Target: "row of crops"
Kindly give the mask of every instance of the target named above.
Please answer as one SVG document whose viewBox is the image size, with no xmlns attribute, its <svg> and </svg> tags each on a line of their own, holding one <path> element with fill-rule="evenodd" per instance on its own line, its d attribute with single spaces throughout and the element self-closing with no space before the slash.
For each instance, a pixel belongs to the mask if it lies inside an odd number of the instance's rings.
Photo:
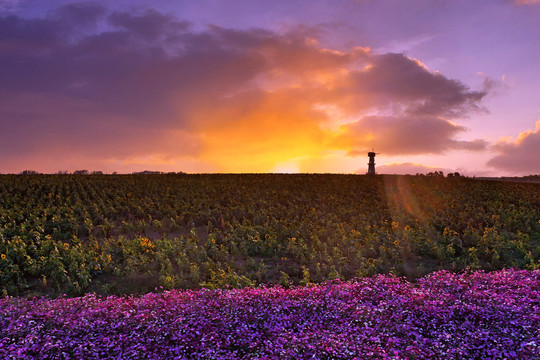
<svg viewBox="0 0 540 360">
<path fill-rule="evenodd" d="M 422 176 L 378 176 L 305 174 L 291 175 L 260 174 L 246 175 L 0 175 L 0 295 L 74 295 L 90 292 L 105 294 L 120 293 L 143 293 L 159 288 L 214 288 L 255 286 L 259 284 L 306 285 L 333 279 L 348 279 L 382 273 L 390 273 L 414 279 L 436 270 L 523 268 L 540 268 L 540 184 L 485 181 L 463 178 L 452 179 Z"/>
</svg>

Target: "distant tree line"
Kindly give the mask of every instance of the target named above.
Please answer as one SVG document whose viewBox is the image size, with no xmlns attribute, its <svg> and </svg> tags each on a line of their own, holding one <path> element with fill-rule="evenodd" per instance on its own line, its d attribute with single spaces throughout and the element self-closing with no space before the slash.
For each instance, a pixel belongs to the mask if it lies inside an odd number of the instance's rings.
<svg viewBox="0 0 540 360">
<path fill-rule="evenodd" d="M 536 174 L 537 175 L 531 175 L 519 177 L 520 176 L 512 177 L 479 177 L 478 180 L 492 180 L 513 181 L 517 181 L 540 182 L 540 175 Z M 80 170 L 76 170 L 71 173 L 66 170 L 61 170 L 55 173 L 57 175 L 102 175 L 107 174 L 102 171 L 91 171 L 84 169 Z M 173 172 L 167 172 L 159 171 L 145 170 L 138 172 L 131 172 L 130 175 L 150 175 L 163 174 L 172 175 L 187 174 L 183 171 Z M 443 171 L 433 171 L 426 174 L 420 173 L 416 173 L 417 176 L 440 177 L 444 179 L 445 175 Z M 19 175 L 43 175 L 44 173 L 28 169 L 20 172 Z M 457 172 L 450 172 L 445 176 L 448 178 L 462 178 L 467 177 Z M 117 175 L 117 171 L 110 173 L 113 175 Z"/>
<path fill-rule="evenodd" d="M 102 171 L 91 171 L 84 169 L 80 170 L 76 170 L 71 173 L 66 170 L 61 170 L 55 173 L 57 175 L 102 175 L 106 174 Z M 146 171 L 135 172 L 129 173 L 132 175 L 145 175 L 166 174 L 170 175 L 177 174 L 184 174 L 186 173 L 181 171 L 175 172 L 168 172 L 156 171 L 144 170 Z M 45 174 L 34 170 L 24 170 L 19 173 L 21 175 L 42 175 Z M 111 174 L 116 176 L 117 172 L 116 171 Z"/>
<path fill-rule="evenodd" d="M 426 174 L 418 173 L 417 172 L 416 176 L 422 176 L 439 177 L 443 177 L 445 176 L 443 172 L 444 171 L 433 171 L 435 172 L 430 172 Z M 459 172 L 449 172 L 447 175 L 448 178 L 452 178 L 463 177 Z"/>
</svg>

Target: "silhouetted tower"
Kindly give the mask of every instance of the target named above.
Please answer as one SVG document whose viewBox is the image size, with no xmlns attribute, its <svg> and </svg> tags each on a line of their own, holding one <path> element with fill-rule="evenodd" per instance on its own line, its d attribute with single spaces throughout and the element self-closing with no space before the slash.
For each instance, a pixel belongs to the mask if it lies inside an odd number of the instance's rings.
<svg viewBox="0 0 540 360">
<path fill-rule="evenodd" d="M 368 164 L 368 170 L 367 174 L 370 175 L 375 175 L 375 156 L 376 154 L 373 150 L 372 152 L 368 152 L 369 161 Z"/>
</svg>

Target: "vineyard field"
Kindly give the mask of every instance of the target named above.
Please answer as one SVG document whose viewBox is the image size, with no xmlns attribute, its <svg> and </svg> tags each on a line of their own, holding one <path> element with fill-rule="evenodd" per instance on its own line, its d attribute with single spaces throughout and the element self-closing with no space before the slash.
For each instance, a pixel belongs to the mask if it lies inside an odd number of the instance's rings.
<svg viewBox="0 0 540 360">
<path fill-rule="evenodd" d="M 540 267 L 540 184 L 422 176 L 365 176 L 361 175 L 285 174 L 162 174 L 158 175 L 0 175 L 0 295 L 35 296 L 75 296 L 93 292 L 99 294 L 141 294 L 160 289 L 236 288 L 277 285 L 287 288 L 298 285 L 310 285 L 336 279 L 347 280 L 381 274 L 404 276 L 411 282 L 434 271 L 495 270 L 514 268 L 533 270 Z"/>
</svg>

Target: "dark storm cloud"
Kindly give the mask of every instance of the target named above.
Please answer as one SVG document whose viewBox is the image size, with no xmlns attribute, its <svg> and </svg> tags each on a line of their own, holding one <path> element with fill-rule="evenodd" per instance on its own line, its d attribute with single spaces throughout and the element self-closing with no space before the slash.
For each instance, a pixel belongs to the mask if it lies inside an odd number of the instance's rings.
<svg viewBox="0 0 540 360">
<path fill-rule="evenodd" d="M 520 134 L 517 140 L 510 142 L 502 141 L 494 145 L 492 148 L 500 154 L 489 160 L 488 165 L 494 168 L 518 175 L 523 175 L 536 174 L 540 173 L 540 121 L 537 121 L 535 131 L 526 131 Z"/>
</svg>

